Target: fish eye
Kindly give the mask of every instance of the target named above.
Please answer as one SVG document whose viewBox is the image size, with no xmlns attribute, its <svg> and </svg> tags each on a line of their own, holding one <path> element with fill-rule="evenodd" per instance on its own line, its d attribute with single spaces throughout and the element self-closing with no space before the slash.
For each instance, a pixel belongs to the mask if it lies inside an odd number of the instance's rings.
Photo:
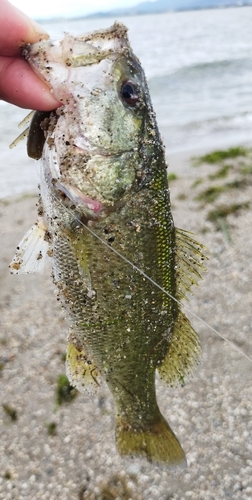
<svg viewBox="0 0 252 500">
<path fill-rule="evenodd" d="M 137 86 L 134 82 L 133 82 L 129 80 L 122 83 L 120 94 L 121 93 L 122 100 L 130 106 L 133 107 L 136 105 L 139 100 L 139 94 Z"/>
</svg>

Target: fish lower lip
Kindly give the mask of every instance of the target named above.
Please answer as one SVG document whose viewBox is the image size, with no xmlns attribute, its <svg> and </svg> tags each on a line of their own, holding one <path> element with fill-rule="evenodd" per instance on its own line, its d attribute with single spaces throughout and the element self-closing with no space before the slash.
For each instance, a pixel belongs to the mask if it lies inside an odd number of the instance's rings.
<svg viewBox="0 0 252 500">
<path fill-rule="evenodd" d="M 88 151 L 90 148 L 90 142 L 88 141 L 84 135 L 78 135 L 74 140 L 74 145 L 78 148 L 84 151 Z"/>
<path fill-rule="evenodd" d="M 76 187 L 69 184 L 62 184 L 64 183 L 57 182 L 55 185 L 56 189 L 57 189 L 62 192 L 76 205 L 82 205 L 95 213 L 97 213 L 101 211 L 103 207 L 101 203 L 98 201 L 91 198 L 87 196 L 80 190 Z"/>
<path fill-rule="evenodd" d="M 91 153 L 92 152 L 93 154 L 97 154 L 100 156 L 107 157 L 112 155 L 104 150 L 103 150 L 96 146 L 92 146 L 92 144 L 84 137 L 86 136 L 78 136 L 74 141 L 74 145 L 82 154 L 87 155 Z"/>
</svg>

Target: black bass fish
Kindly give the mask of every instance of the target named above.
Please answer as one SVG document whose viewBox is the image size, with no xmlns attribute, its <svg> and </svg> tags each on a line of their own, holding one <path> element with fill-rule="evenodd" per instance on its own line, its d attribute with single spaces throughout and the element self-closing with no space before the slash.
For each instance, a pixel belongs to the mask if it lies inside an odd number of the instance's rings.
<svg viewBox="0 0 252 500">
<path fill-rule="evenodd" d="M 39 215 L 37 222 L 24 237 L 10 266 L 13 272 L 31 272 L 40 270 L 51 261 L 59 296 L 68 313 L 70 324 L 67 352 L 67 374 L 72 385 L 82 391 L 96 389 L 104 379 L 113 395 L 116 411 L 116 443 L 121 455 L 144 456 L 149 460 L 173 466 L 185 464 L 185 455 L 177 439 L 160 411 L 156 400 L 155 385 L 156 370 L 167 383 L 174 385 L 182 381 L 198 359 L 200 352 L 198 336 L 181 310 L 179 302 L 199 279 L 202 270 L 203 248 L 190 234 L 174 227 L 171 210 L 164 148 L 158 130 L 143 69 L 131 49 L 124 26 L 117 22 L 111 28 L 78 37 L 67 34 L 59 41 L 43 41 L 24 48 L 24 56 L 36 73 L 49 84 L 55 97 L 62 102 L 62 107 L 51 113 L 35 112 L 30 128 L 28 139 L 28 155 L 37 158 L 42 157 Z"/>
</svg>

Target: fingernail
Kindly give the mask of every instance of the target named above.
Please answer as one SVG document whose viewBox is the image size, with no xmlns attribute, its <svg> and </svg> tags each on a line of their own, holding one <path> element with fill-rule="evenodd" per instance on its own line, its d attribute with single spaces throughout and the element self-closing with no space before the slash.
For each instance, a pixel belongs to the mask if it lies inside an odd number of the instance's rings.
<svg viewBox="0 0 252 500">
<path fill-rule="evenodd" d="M 39 41 L 43 39 L 47 39 L 50 38 L 49 34 L 35 21 L 30 19 L 30 25 L 33 31 L 35 36 L 36 36 L 36 41 Z"/>
</svg>

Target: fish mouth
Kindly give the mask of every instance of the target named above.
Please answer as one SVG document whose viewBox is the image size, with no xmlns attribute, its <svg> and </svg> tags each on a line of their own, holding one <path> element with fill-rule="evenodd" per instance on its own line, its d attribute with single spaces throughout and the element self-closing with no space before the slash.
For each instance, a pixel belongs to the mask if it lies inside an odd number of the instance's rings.
<svg viewBox="0 0 252 500">
<path fill-rule="evenodd" d="M 106 208 L 101 201 L 97 200 L 94 196 L 87 195 L 78 187 L 63 175 L 62 176 L 57 162 L 55 156 L 55 152 L 53 146 L 51 149 L 47 142 L 46 143 L 41 168 L 41 180 L 43 181 L 41 187 L 43 191 L 44 182 L 46 187 L 51 192 L 53 197 L 59 201 L 62 205 L 71 210 L 76 208 L 88 219 L 98 218 L 105 209 Z"/>
<path fill-rule="evenodd" d="M 104 205 L 98 200 L 84 194 L 80 189 L 73 185 L 56 181 L 53 188 L 57 191 L 57 199 L 64 197 L 70 202 L 70 206 L 64 203 L 64 206 L 69 209 L 77 209 L 79 213 L 80 219 L 82 223 L 87 224 L 91 221 L 94 221 L 105 217 L 113 212 L 115 212 L 120 209 L 126 204 L 126 200 L 123 198 L 112 203 Z"/>
<path fill-rule="evenodd" d="M 79 205 L 83 207 L 92 214 L 97 215 L 104 209 L 103 205 L 97 200 L 95 200 L 87 196 L 79 189 L 77 187 L 70 184 L 64 183 L 57 181 L 55 185 L 55 188 L 66 196 L 75 206 Z"/>
<path fill-rule="evenodd" d="M 43 158 L 41 168 L 41 179 L 44 178 L 48 189 L 52 192 L 53 196 L 67 208 L 71 210 L 75 210 L 87 220 L 96 220 L 101 217 L 105 217 L 110 213 L 116 211 L 125 205 L 125 195 L 128 189 L 120 193 L 120 196 L 114 196 L 114 192 L 105 193 L 103 189 L 99 189 L 99 182 L 92 176 L 97 174 L 99 180 L 103 170 L 104 162 L 110 162 L 111 157 L 118 161 L 121 157 L 120 152 L 116 155 L 95 146 L 82 134 L 78 135 L 77 139 L 69 138 L 69 148 L 68 155 L 69 163 L 66 161 L 66 169 L 61 163 L 57 153 L 54 134 L 54 131 L 46 140 L 43 152 Z M 87 165 L 87 173 L 84 168 L 80 178 L 78 174 L 75 180 L 75 165 Z M 99 167 L 96 172 L 93 165 L 89 166 L 89 160 L 91 161 L 95 158 Z M 131 155 L 132 150 L 123 152 L 123 155 Z M 118 189 L 116 181 L 113 180 L 113 186 Z M 136 176 L 132 174 L 131 184 Z M 103 178 L 107 179 L 106 174 Z"/>
</svg>

